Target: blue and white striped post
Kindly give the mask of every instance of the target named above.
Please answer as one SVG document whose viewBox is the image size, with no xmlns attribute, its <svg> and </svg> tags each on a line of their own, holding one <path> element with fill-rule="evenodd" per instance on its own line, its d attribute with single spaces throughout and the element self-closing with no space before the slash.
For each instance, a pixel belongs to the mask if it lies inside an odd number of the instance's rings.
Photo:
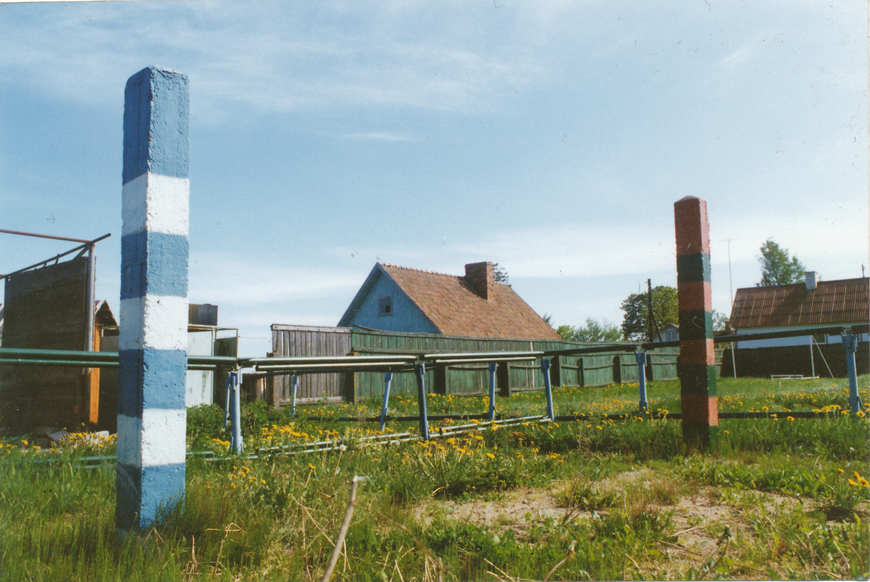
<svg viewBox="0 0 870 582">
<path fill-rule="evenodd" d="M 189 81 L 184 74 L 148 67 L 129 78 L 125 91 L 123 155 L 121 292 L 119 358 L 116 526 L 124 530 L 149 527 L 156 519 L 161 506 L 168 508 L 182 500 L 185 489 L 185 382 L 187 366 L 189 215 Z"/>
</svg>

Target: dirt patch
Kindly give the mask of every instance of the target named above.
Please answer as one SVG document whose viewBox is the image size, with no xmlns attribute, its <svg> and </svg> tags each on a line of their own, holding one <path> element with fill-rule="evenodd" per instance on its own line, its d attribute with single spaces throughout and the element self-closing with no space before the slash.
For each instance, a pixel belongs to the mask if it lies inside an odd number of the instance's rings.
<svg viewBox="0 0 870 582">
<path fill-rule="evenodd" d="M 494 499 L 479 499 L 463 502 L 449 500 L 441 502 L 428 502 L 416 508 L 415 517 L 422 523 L 427 524 L 438 517 L 492 528 L 499 533 L 512 528 L 519 538 L 524 534 L 529 524 L 549 518 L 559 519 L 566 514 L 566 508 L 560 507 L 551 492 L 546 489 L 526 488 L 513 489 Z"/>
</svg>

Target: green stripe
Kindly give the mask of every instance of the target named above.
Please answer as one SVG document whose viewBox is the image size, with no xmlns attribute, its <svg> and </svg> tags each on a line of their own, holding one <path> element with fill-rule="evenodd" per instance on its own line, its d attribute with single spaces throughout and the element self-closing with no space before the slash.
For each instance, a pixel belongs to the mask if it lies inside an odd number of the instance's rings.
<svg viewBox="0 0 870 582">
<path fill-rule="evenodd" d="M 711 276 L 710 257 L 708 253 L 696 253 L 694 254 L 677 256 L 677 267 L 678 283 L 693 282 L 711 282 Z"/>
<path fill-rule="evenodd" d="M 680 341 L 691 340 L 703 340 L 713 338 L 713 330 L 712 313 L 702 310 L 695 310 L 693 311 L 681 311 L 678 316 L 679 330 L 679 337 Z"/>
<path fill-rule="evenodd" d="M 678 364 L 678 373 L 681 385 L 681 396 L 703 396 L 710 397 L 717 396 L 717 390 L 716 381 L 718 373 L 716 366 L 689 364 Z"/>
</svg>

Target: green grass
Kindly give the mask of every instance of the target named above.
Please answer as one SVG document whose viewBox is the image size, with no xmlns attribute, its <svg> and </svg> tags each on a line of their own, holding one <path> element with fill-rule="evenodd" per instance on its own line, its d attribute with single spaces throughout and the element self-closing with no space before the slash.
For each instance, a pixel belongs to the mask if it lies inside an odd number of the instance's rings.
<svg viewBox="0 0 870 582">
<path fill-rule="evenodd" d="M 548 423 L 530 422 L 474 430 L 430 441 L 368 447 L 363 437 L 378 434 L 377 425 L 306 421 L 307 416 L 377 416 L 379 404 L 301 406 L 297 417 L 256 404 L 244 407 L 243 420 L 246 449 L 343 438 L 347 448 L 326 453 L 248 459 L 228 456 L 222 413 L 208 406 L 189 413 L 188 447 L 216 451 L 218 460 L 189 459 L 184 505 L 167 509 L 155 527 L 136 534 L 119 534 L 114 527 L 115 477 L 112 461 L 85 469 L 83 458 L 114 453 L 113 439 L 93 440 L 79 434 L 52 451 L 37 450 L 28 439 L 8 439 L 0 448 L 0 580 L 315 580 L 322 576 L 345 511 L 350 477 L 366 475 L 334 580 L 493 580 L 556 579 L 860 578 L 869 575 L 870 422 L 847 414 L 815 419 L 721 420 L 719 454 L 690 454 L 681 441 L 680 422 L 637 414 L 637 385 L 597 388 L 556 388 L 556 414 L 625 414 L 627 419 Z M 721 410 L 787 411 L 847 407 L 846 381 L 784 382 L 721 379 L 718 386 Z M 496 402 L 500 413 L 524 416 L 544 412 L 543 393 L 522 393 Z M 480 413 L 486 409 L 486 398 L 431 396 L 432 413 Z M 650 409 L 679 412 L 678 382 L 650 383 Z M 463 507 L 493 507 L 495 519 L 454 518 L 454 512 Z M 415 414 L 417 400 L 408 394 L 391 399 L 391 414 Z M 542 498 L 553 511 L 516 509 L 527 499 Z M 386 433 L 408 430 L 414 423 L 389 423 Z M 862 396 L 866 402 L 869 377 L 861 377 Z M 716 508 L 716 516 L 704 515 L 703 508 Z"/>
</svg>

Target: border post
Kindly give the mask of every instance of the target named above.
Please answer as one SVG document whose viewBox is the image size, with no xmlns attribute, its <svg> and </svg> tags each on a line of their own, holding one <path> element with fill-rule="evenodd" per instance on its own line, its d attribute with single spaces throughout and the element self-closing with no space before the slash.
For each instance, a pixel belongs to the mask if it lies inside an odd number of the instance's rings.
<svg viewBox="0 0 870 582">
<path fill-rule="evenodd" d="M 123 162 L 120 335 L 119 342 L 118 433 L 116 473 L 116 526 L 123 530 L 148 527 L 156 520 L 159 509 L 182 501 L 185 489 L 186 420 L 185 393 L 187 357 L 189 220 L 189 79 L 180 73 L 149 67 L 131 76 L 126 83 L 123 128 Z"/>
<path fill-rule="evenodd" d="M 681 385 L 682 427 L 684 442 L 701 450 L 716 450 L 718 446 L 718 406 L 716 388 L 716 374 L 713 337 L 709 229 L 706 202 L 700 198 L 689 196 L 674 203 L 678 297 L 680 352 L 678 362 L 678 373 Z"/>
</svg>

